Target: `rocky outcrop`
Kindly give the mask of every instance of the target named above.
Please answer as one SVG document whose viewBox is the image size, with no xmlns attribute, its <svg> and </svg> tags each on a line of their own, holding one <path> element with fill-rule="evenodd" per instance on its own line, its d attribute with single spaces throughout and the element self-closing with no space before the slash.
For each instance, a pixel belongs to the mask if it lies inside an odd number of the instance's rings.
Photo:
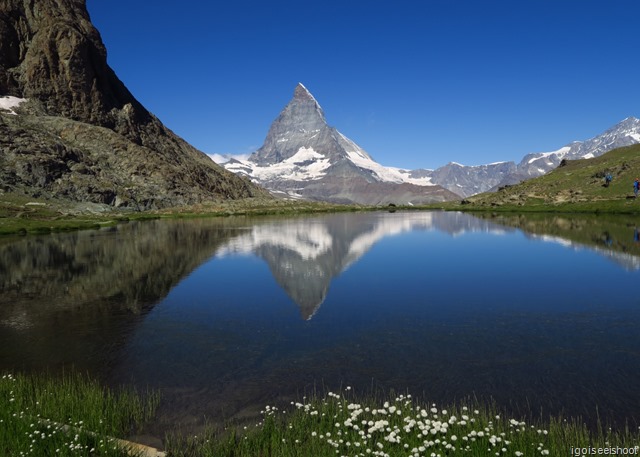
<svg viewBox="0 0 640 457">
<path fill-rule="evenodd" d="M 21 192 L 44 197 L 56 197 L 143 209 L 195 203 L 206 200 L 267 196 L 266 192 L 224 170 L 172 132 L 138 102 L 107 64 L 106 50 L 98 32 L 92 24 L 84 0 L 0 0 L 0 96 L 8 95 L 29 100 L 14 110 L 18 115 L 0 111 L 0 135 L 2 178 L 0 190 Z"/>
</svg>

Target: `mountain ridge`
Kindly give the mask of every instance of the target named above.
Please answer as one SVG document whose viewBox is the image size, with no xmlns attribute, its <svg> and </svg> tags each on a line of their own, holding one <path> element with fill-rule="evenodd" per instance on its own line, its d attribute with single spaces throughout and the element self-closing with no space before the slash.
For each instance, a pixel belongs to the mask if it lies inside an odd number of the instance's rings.
<svg viewBox="0 0 640 457">
<path fill-rule="evenodd" d="M 526 154 L 517 164 L 513 161 L 484 165 L 468 166 L 452 163 L 446 165 L 435 170 L 414 170 L 410 173 L 430 177 L 433 182 L 467 197 L 488 191 L 495 191 L 507 185 L 513 185 L 529 179 L 543 175 L 556 168 L 564 159 L 569 160 L 597 157 L 607 152 L 620 147 L 640 143 L 640 119 L 630 116 L 596 136 L 584 141 L 574 141 L 565 145 L 556 151 Z"/>
<path fill-rule="evenodd" d="M 107 52 L 99 33 L 91 22 L 85 0 L 0 0 L 0 101 L 0 190 L 39 197 L 98 203 L 114 207 L 140 210 L 185 205 L 209 200 L 257 197 L 269 197 L 267 193 L 246 180 L 240 179 L 212 162 L 206 156 L 168 129 L 134 97 L 106 62 Z"/>
</svg>

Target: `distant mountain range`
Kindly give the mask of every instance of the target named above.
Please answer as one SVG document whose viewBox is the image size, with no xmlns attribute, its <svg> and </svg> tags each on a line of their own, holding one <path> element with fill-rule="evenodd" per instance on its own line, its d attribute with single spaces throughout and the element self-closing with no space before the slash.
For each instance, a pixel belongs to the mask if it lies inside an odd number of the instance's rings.
<svg viewBox="0 0 640 457">
<path fill-rule="evenodd" d="M 562 161 L 558 167 L 543 175 L 529 179 L 510 186 L 503 186 L 496 192 L 489 192 L 469 197 L 461 202 L 467 208 L 479 207 L 489 208 L 500 207 L 517 210 L 521 206 L 542 211 L 557 210 L 614 211 L 620 213 L 637 213 L 640 207 L 638 201 L 634 196 L 632 184 L 640 174 L 640 144 L 634 144 L 629 146 L 617 148 L 596 157 Z M 607 184 L 604 179 L 607 174 L 613 179 Z M 570 152 L 561 151 L 565 158 Z M 545 156 L 535 160 L 546 160 Z"/>
<path fill-rule="evenodd" d="M 562 160 L 569 160 L 586 159 L 598 157 L 612 150 L 622 147 L 640 143 L 640 120 L 634 117 L 628 117 L 603 133 L 586 141 L 575 141 L 555 151 L 543 153 L 535 153 L 526 155 L 517 166 L 516 172 L 503 180 L 501 185 L 519 182 L 532 177 L 540 176 L 550 171 L 558 166 Z"/>
<path fill-rule="evenodd" d="M 432 183 L 429 178 L 411 177 L 408 172 L 380 165 L 360 147 L 326 122 L 324 114 L 318 102 L 303 85 L 299 84 L 295 89 L 293 98 L 272 124 L 262 147 L 246 160 L 230 160 L 222 165 L 229 170 L 246 176 L 275 193 L 289 197 L 345 203 L 378 204 L 420 204 L 460 199 L 458 195 Z"/>
<path fill-rule="evenodd" d="M 518 164 L 514 162 L 501 162 L 484 165 L 468 166 L 453 162 L 434 170 L 413 170 L 409 172 L 409 177 L 427 179 L 463 197 L 467 197 L 484 192 L 494 191 L 506 185 L 511 185 L 519 183 L 525 180 L 541 176 L 557 167 L 564 160 L 587 159 L 600 156 L 604 153 L 620 147 L 640 143 L 640 121 L 634 117 L 629 117 L 603 133 L 587 141 L 575 141 L 555 151 L 526 154 Z"/>
<path fill-rule="evenodd" d="M 229 170 L 244 175 L 270 190 L 290 197 L 332 201 L 372 204 L 397 203 L 416 204 L 458 199 L 493 190 L 544 174 L 558 166 L 563 159 L 571 160 L 596 157 L 615 148 L 640 143 L 640 120 L 631 116 L 600 135 L 583 142 L 576 141 L 553 152 L 527 154 L 518 164 L 512 161 L 473 166 L 467 166 L 453 162 L 434 170 L 426 169 L 408 170 L 380 165 L 358 145 L 327 124 L 322 110 L 316 100 L 303 85 L 299 83 L 294 92 L 294 96 L 272 125 L 263 146 L 246 160 L 230 160 L 222 165 Z"/>
<path fill-rule="evenodd" d="M 503 186 L 516 184 L 525 180 L 543 175 L 557 167 L 564 160 L 572 160 L 597 157 L 607 152 L 617 148 L 640 143 L 640 119 L 629 117 L 597 136 L 586 141 L 575 141 L 555 151 L 528 154 L 517 164 L 513 161 L 474 166 L 466 166 L 453 162 L 434 170 L 413 170 L 408 174 L 412 177 L 430 178 L 431 182 L 441 186 L 464 197 L 488 191 L 494 191 Z"/>
</svg>

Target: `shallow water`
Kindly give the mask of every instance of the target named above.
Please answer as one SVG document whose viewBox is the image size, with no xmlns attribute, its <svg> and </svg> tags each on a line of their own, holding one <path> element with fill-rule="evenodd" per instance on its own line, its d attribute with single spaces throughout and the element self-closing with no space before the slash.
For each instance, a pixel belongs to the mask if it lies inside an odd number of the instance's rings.
<svg viewBox="0 0 640 457">
<path fill-rule="evenodd" d="M 314 391 L 351 386 L 359 393 L 402 391 L 429 401 L 446 403 L 467 397 L 494 401 L 514 414 L 562 413 L 635 424 L 640 402 L 640 296 L 640 248 L 637 229 L 630 220 L 548 216 L 478 218 L 465 214 L 436 212 L 344 214 L 293 218 L 221 219 L 132 223 L 105 230 L 3 240 L 0 250 L 0 369 L 56 371 L 71 366 L 93 373 L 110 384 L 129 383 L 162 389 L 164 399 L 159 428 L 180 424 L 196 428 L 206 416 L 211 423 L 231 417 L 253 419 L 263 405 L 289 401 Z"/>
</svg>

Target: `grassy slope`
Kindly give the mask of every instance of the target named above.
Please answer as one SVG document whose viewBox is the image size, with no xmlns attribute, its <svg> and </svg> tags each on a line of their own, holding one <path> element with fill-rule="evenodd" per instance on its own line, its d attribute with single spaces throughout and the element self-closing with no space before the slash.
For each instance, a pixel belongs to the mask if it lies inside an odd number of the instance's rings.
<svg viewBox="0 0 640 457">
<path fill-rule="evenodd" d="M 486 193 L 467 198 L 468 204 L 457 202 L 440 206 L 446 209 L 510 211 L 595 212 L 640 213 L 640 201 L 633 198 L 633 182 L 636 177 L 640 177 L 640 144 L 614 150 L 597 158 L 570 161 L 548 174 L 493 193 Z M 608 172 L 612 174 L 614 180 L 608 188 L 603 187 L 604 180 L 603 175 Z"/>
<path fill-rule="evenodd" d="M 369 210 L 376 208 L 356 205 L 341 205 L 317 202 L 262 199 L 251 199 L 217 202 L 153 211 L 141 212 L 113 210 L 105 206 L 88 203 L 77 203 L 58 200 L 48 200 L 7 193 L 0 193 L 0 235 L 35 233 L 97 228 L 118 223 L 122 221 L 164 218 L 170 218 L 260 215 L 318 213 Z"/>
</svg>

